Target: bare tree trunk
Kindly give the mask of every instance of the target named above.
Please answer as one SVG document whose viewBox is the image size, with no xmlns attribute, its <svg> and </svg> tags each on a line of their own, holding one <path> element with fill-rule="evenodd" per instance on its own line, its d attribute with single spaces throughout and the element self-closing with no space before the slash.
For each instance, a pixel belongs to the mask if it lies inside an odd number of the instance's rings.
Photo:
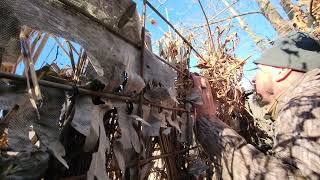
<svg viewBox="0 0 320 180">
<path fill-rule="evenodd" d="M 256 0 L 256 1 L 258 4 L 262 13 L 269 21 L 274 28 L 280 35 L 284 35 L 288 33 L 293 30 L 292 27 L 289 22 L 283 19 L 269 0 Z M 283 1 L 285 0 L 281 0 Z"/>
<path fill-rule="evenodd" d="M 292 20 L 294 16 L 293 5 L 291 1 L 292 0 L 280 0 L 280 3 L 284 10 L 288 16 L 290 20 Z"/>
</svg>

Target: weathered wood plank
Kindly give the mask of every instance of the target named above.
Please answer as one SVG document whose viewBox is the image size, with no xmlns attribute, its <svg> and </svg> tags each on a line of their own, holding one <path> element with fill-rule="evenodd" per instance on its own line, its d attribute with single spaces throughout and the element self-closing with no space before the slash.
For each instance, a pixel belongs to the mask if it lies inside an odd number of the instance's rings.
<svg viewBox="0 0 320 180">
<path fill-rule="evenodd" d="M 139 75 L 140 63 L 140 50 L 111 33 L 102 25 L 66 5 L 60 0 L 5 0 L 0 2 L 1 6 L 6 6 L 15 16 L 21 25 L 26 25 L 30 27 L 55 34 L 62 37 L 76 42 L 86 49 L 89 58 L 93 66 L 97 73 L 97 78 L 105 83 L 108 89 L 112 90 L 123 83 L 123 72 L 125 71 L 130 75 L 128 80 L 134 79 L 134 83 L 126 93 L 141 91 L 144 86 L 142 79 Z M 157 59 L 152 53 L 146 51 L 145 60 L 145 77 L 144 81 L 148 82 L 153 80 L 162 84 L 164 88 L 168 89 L 173 86 L 174 80 L 176 73 Z M 126 12 L 130 4 L 131 0 L 111 0 L 107 2 L 119 5 L 113 7 L 112 12 L 120 12 L 118 17 L 119 21 L 123 15 L 121 12 Z M 129 26 L 135 27 L 140 25 L 136 18 L 135 20 L 129 20 L 128 23 L 134 23 Z M 113 27 L 119 22 L 105 20 L 108 26 Z M 108 11 L 110 7 L 105 9 L 101 8 L 96 12 L 103 12 L 112 16 Z M 130 34 L 139 37 L 135 30 L 122 35 Z M 127 25 L 125 24 L 122 29 L 114 29 L 120 33 Z M 72 0 L 62 0 L 71 3 L 76 3 Z M 135 39 L 131 38 L 139 43 L 139 38 Z M 93 0 L 91 2 L 101 2 L 97 0 Z M 102 15 L 101 20 L 104 18 Z M 98 15 L 96 18 L 100 18 Z"/>
</svg>

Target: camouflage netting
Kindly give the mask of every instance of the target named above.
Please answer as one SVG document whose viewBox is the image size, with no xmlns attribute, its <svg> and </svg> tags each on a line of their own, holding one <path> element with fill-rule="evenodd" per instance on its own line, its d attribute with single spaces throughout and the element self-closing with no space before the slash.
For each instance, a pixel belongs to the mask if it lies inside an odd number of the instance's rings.
<svg viewBox="0 0 320 180">
<path fill-rule="evenodd" d="M 183 87 L 175 84 L 176 79 L 181 80 L 189 77 L 177 73 L 159 60 L 151 51 L 146 50 L 144 56 L 144 64 L 140 64 L 141 52 L 137 45 L 141 45 L 140 22 L 135 3 L 130 0 L 87 0 L 83 1 L 75 0 L 2 0 L 0 6 L 0 48 L 1 66 L 6 67 L 6 63 L 16 66 L 20 55 L 24 62 L 31 63 L 26 67 L 32 67 L 32 46 L 30 58 L 26 48 L 35 41 L 37 35 L 44 33 L 51 36 L 55 35 L 62 38 L 76 42 L 82 46 L 87 56 L 80 52 L 82 65 L 85 70 L 78 74 L 71 69 L 60 69 L 54 63 L 37 70 L 36 74 L 39 79 L 61 83 L 72 87 L 69 91 L 40 85 L 41 98 L 35 95 L 37 86 L 32 75 L 32 68 L 26 70 L 24 76 L 28 75 L 28 83 L 0 78 L 0 109 L 3 115 L 0 120 L 1 139 L 0 162 L 4 164 L 0 169 L 0 179 L 24 178 L 35 179 L 59 179 L 74 176 L 85 179 L 145 179 L 149 176 L 156 179 L 182 179 L 204 175 L 210 163 L 193 139 L 192 129 L 194 116 L 186 111 L 171 110 L 170 108 L 184 108 L 187 103 L 190 110 L 193 103 L 201 103 L 196 93 L 188 92 L 177 98 L 175 89 L 189 91 L 190 86 Z M 104 97 L 84 95 L 79 91 L 79 87 L 101 92 L 111 92 L 137 100 L 143 92 L 144 102 L 140 115 L 138 101 L 131 100 L 121 101 Z M 181 59 L 181 68 L 186 71 L 187 59 Z M 114 34 L 120 34 L 136 45 L 132 44 Z M 144 75 L 140 76 L 140 68 L 144 68 Z M 26 31 L 20 32 L 22 25 Z M 20 41 L 23 46 L 20 54 Z M 13 68 L 6 72 L 14 72 Z"/>
<path fill-rule="evenodd" d="M 14 16 L 13 12 L 10 8 L 9 9 L 5 3 L 1 3 L 0 6 L 0 10 L 1 14 L 0 19 L 0 27 L 1 25 L 0 34 L 0 62 L 2 62 L 2 64 L 15 63 L 15 62 L 18 58 L 20 54 L 19 37 L 20 30 L 20 26 L 19 22 L 15 16 Z"/>
</svg>

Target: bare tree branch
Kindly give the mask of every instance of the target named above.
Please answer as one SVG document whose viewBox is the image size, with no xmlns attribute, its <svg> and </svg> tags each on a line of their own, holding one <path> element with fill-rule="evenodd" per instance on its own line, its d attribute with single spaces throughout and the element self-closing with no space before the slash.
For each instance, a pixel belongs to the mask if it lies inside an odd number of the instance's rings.
<svg viewBox="0 0 320 180">
<path fill-rule="evenodd" d="M 255 0 L 258 4 L 262 13 L 271 24 L 274 28 L 280 35 L 284 35 L 288 33 L 293 30 L 293 28 L 288 21 L 284 20 L 276 9 L 271 3 L 269 0 Z"/>
<path fill-rule="evenodd" d="M 215 52 L 214 41 L 213 43 L 212 33 L 209 23 L 207 16 L 202 5 L 201 1 L 199 0 L 198 1 L 203 13 L 206 20 L 208 31 L 209 36 L 211 43 L 210 49 L 212 52 L 213 53 Z"/>
<path fill-rule="evenodd" d="M 219 12 L 212 17 L 210 18 L 209 22 L 213 21 L 214 19 L 226 11 L 231 7 L 238 2 L 240 1 L 238 0 L 237 0 L 233 2 L 228 6 L 224 9 Z"/>
<path fill-rule="evenodd" d="M 241 14 L 230 16 L 226 18 L 211 22 L 209 22 L 209 25 L 211 25 L 226 21 L 234 18 L 248 15 L 255 14 L 261 14 L 261 12 L 259 11 L 255 11 L 253 12 L 249 12 Z M 207 25 L 201 25 L 199 26 L 195 26 L 190 29 L 196 29 L 205 27 Z"/>
</svg>

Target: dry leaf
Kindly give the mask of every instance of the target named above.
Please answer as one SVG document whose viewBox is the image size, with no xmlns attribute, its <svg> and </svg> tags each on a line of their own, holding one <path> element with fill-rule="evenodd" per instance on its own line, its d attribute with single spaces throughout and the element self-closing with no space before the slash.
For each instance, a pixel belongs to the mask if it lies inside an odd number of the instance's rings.
<svg viewBox="0 0 320 180">
<path fill-rule="evenodd" d="M 99 126 L 99 143 L 98 152 L 92 154 L 92 159 L 89 170 L 87 173 L 87 179 L 92 180 L 98 179 L 99 180 L 103 180 L 108 179 L 108 177 L 106 173 L 106 153 L 109 148 L 110 150 L 110 144 L 109 140 L 106 136 L 105 127 L 104 129 L 103 119 L 97 119 L 97 126 Z"/>
<path fill-rule="evenodd" d="M 151 125 L 139 116 L 135 115 L 131 115 L 128 117 L 130 117 L 134 120 L 142 122 L 142 124 L 149 126 L 151 126 Z"/>
<path fill-rule="evenodd" d="M 139 153 L 141 150 L 141 146 L 139 138 L 137 133 L 133 126 L 132 118 L 130 118 L 130 117 L 126 111 L 127 109 L 127 105 L 124 103 L 119 103 L 114 105 L 117 109 L 118 115 L 118 120 L 119 126 L 121 130 L 121 136 L 120 141 L 122 144 L 124 149 L 129 149 L 132 147 Z"/>
<path fill-rule="evenodd" d="M 175 119 L 177 120 L 173 120 L 172 117 L 172 111 L 167 110 L 163 110 L 164 115 L 165 113 L 165 118 L 168 123 L 176 129 L 177 129 L 179 133 L 182 133 L 179 122 L 179 120 Z"/>
<path fill-rule="evenodd" d="M 159 136 L 160 131 L 160 127 L 166 127 L 166 125 L 165 120 L 166 122 L 165 114 L 163 113 L 159 113 L 156 108 L 152 108 L 150 114 L 148 121 L 147 122 L 152 126 L 144 126 L 142 131 L 145 138 L 148 137 L 152 136 L 153 137 Z"/>
<path fill-rule="evenodd" d="M 95 118 L 93 118 L 95 114 L 93 112 L 94 105 L 92 102 L 92 98 L 89 96 L 81 96 L 76 100 L 75 107 L 75 112 L 74 117 L 71 123 L 72 127 L 85 136 L 88 136 L 90 131 L 91 124 L 91 120 L 98 120 Z"/>
<path fill-rule="evenodd" d="M 125 160 L 122 152 L 123 150 L 123 148 L 121 142 L 117 141 L 115 141 L 113 145 L 113 151 L 115 156 L 117 160 L 118 165 L 121 170 L 123 173 L 124 175 L 126 167 L 125 162 Z"/>
</svg>

